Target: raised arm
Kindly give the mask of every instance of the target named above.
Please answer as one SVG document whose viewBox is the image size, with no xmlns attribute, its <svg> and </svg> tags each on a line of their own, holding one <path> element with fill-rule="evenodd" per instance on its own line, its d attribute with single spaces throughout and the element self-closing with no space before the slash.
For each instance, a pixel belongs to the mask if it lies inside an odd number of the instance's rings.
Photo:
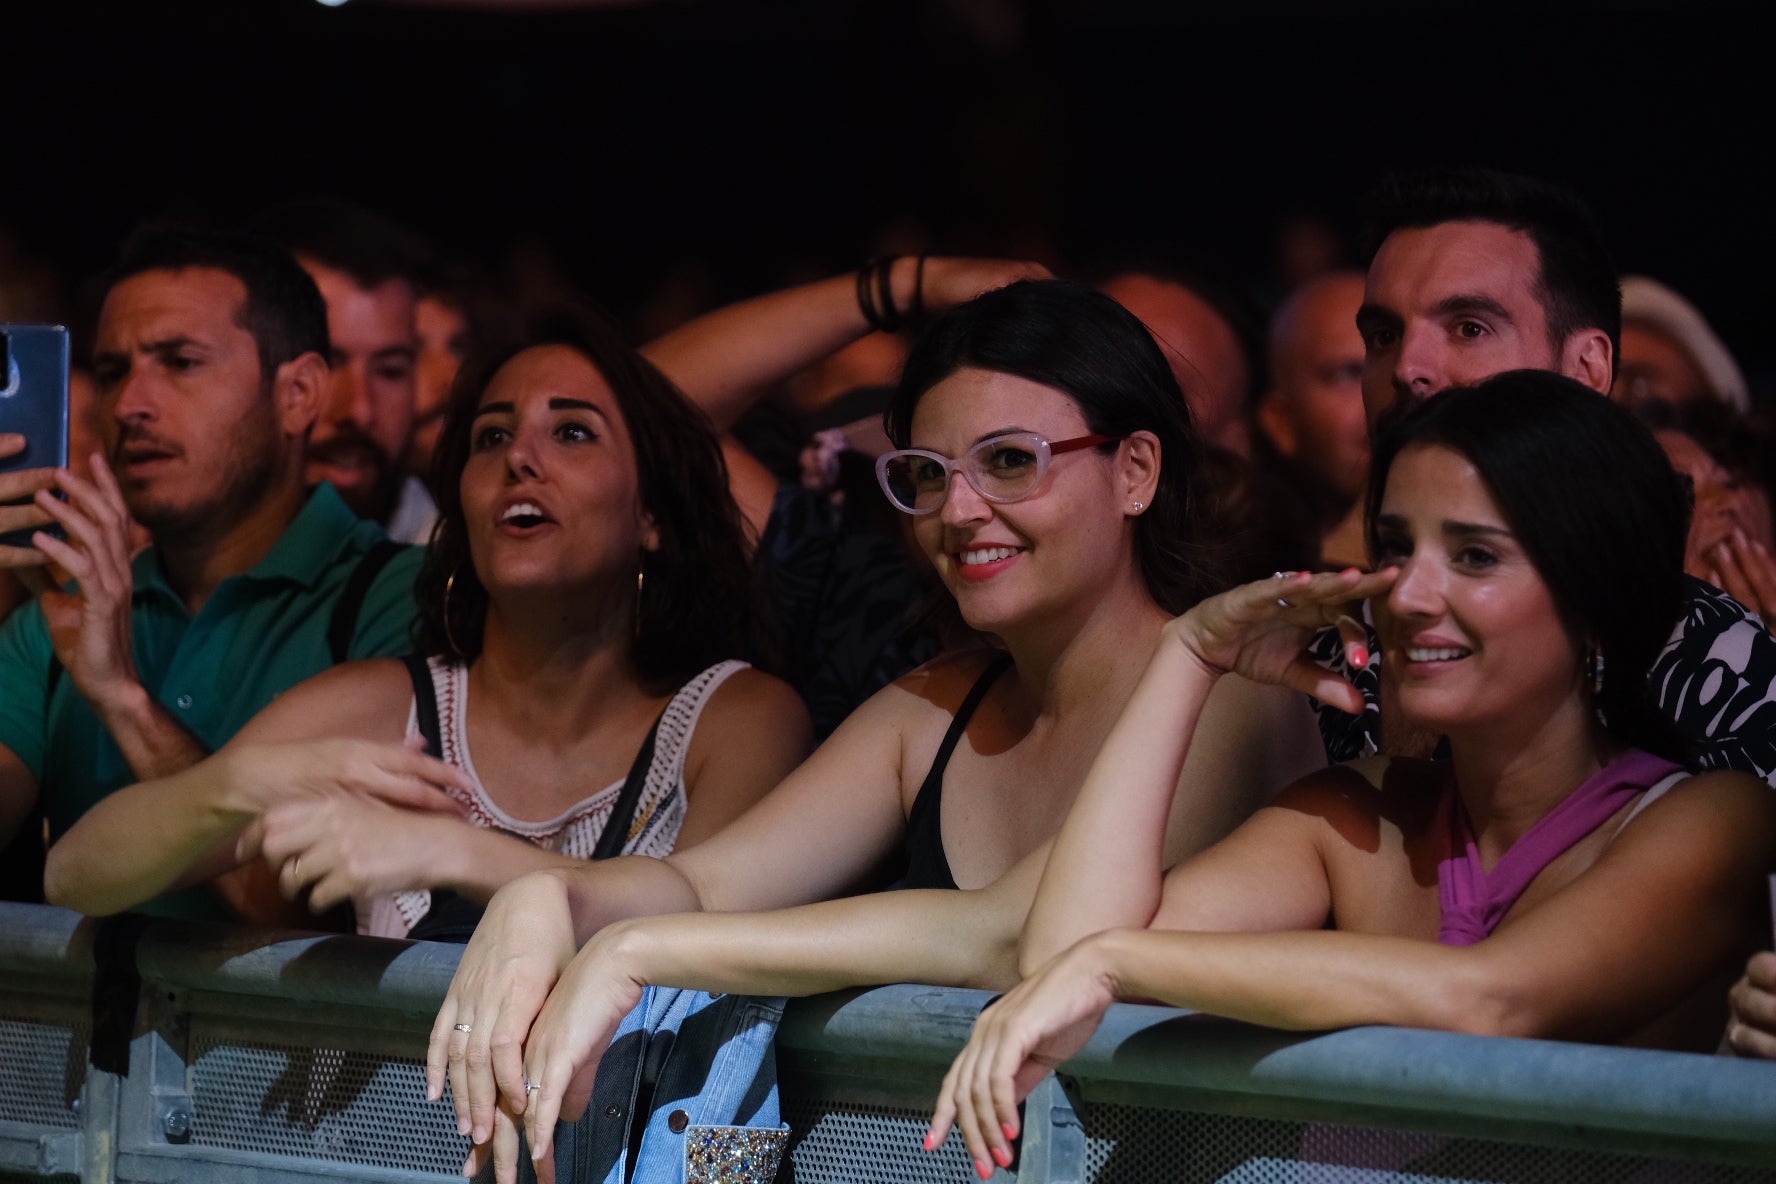
<svg viewBox="0 0 1776 1184">
<path fill-rule="evenodd" d="M 139 678 L 131 643 L 133 591 L 131 520 L 118 485 L 101 455 L 94 453 L 89 482 L 64 469 L 55 471 L 55 487 L 66 496 L 66 502 L 40 490 L 35 504 L 65 530 L 65 541 L 42 531 L 32 537 L 37 549 L 67 571 L 78 584 L 74 593 L 47 586 L 37 592 L 57 659 L 119 748 L 135 775 L 145 780 L 184 769 L 207 755 L 207 749 L 177 718 L 150 695 Z"/>
<path fill-rule="evenodd" d="M 1355 689 L 1302 658 L 1301 651 L 1318 626 L 1342 619 L 1341 605 L 1384 589 L 1393 579 L 1391 572 L 1364 575 L 1351 571 L 1262 580 L 1205 601 L 1168 625 L 1142 679 L 1099 754 L 1057 838 L 1023 934 L 1020 962 L 1030 972 L 1086 935 L 1108 928 L 1148 925 L 1158 907 L 1167 858 L 1168 819 L 1179 809 L 1227 799 L 1226 778 L 1235 774 L 1222 761 L 1187 763 L 1210 695 L 1222 674 L 1233 669 L 1252 680 L 1288 686 L 1340 706 L 1351 704 Z M 1349 645 L 1364 645 L 1359 626 L 1346 627 Z"/>
<path fill-rule="evenodd" d="M 859 302 L 857 276 L 848 274 L 759 296 L 708 313 L 642 347 L 641 352 L 708 414 L 718 429 L 725 432 L 767 389 L 873 330 Z M 940 311 L 1017 280 L 1049 277 L 1041 265 L 1008 261 L 931 257 L 921 260 L 903 255 L 890 268 L 894 307 L 904 313 L 920 304 L 928 311 Z"/>
</svg>

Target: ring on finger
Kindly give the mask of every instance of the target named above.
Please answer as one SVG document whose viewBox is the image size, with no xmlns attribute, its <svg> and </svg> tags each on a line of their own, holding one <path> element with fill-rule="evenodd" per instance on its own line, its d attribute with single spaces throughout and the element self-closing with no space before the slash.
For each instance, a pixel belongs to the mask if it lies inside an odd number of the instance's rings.
<svg viewBox="0 0 1776 1184">
<path fill-rule="evenodd" d="M 467 1034 L 473 1031 L 471 1024 L 458 1022 L 454 1026 L 454 1030 Z"/>
<path fill-rule="evenodd" d="M 531 1081 L 527 1075 L 524 1079 L 524 1090 L 527 1096 L 538 1091 L 541 1086 Z"/>
<path fill-rule="evenodd" d="M 1272 579 L 1291 579 L 1299 573 L 1292 571 L 1277 570 L 1273 574 Z M 1289 608 L 1293 607 L 1292 603 L 1285 597 L 1279 597 L 1277 600 L 1277 606 L 1284 608 Z"/>
</svg>

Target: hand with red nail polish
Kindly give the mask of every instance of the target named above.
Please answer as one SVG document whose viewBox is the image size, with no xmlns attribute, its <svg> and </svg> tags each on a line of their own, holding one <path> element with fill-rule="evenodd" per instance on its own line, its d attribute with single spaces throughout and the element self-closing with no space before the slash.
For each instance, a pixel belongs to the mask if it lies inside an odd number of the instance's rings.
<svg viewBox="0 0 1776 1184">
<path fill-rule="evenodd" d="M 1003 1168 L 1010 1165 L 1017 1132 L 1017 1106 L 1051 1070 L 1078 1052 L 1095 1032 L 1115 993 L 1099 957 L 1098 943 L 1090 937 L 1068 950 L 1002 997 L 980 1017 L 968 1043 L 945 1076 L 930 1130 L 939 1146 L 953 1123 L 960 1130 L 977 1169 L 989 1157 Z"/>
<path fill-rule="evenodd" d="M 1167 632 L 1213 675 L 1234 671 L 1256 682 L 1277 684 L 1307 693 L 1328 705 L 1354 714 L 1363 711 L 1363 697 L 1351 683 L 1309 660 L 1304 652 L 1318 631 L 1331 624 L 1338 630 L 1352 668 L 1365 668 L 1369 658 L 1367 630 L 1349 608 L 1354 602 L 1386 593 L 1399 574 L 1395 567 L 1368 574 L 1353 568 L 1334 573 L 1282 573 L 1206 599 L 1167 625 Z"/>
</svg>

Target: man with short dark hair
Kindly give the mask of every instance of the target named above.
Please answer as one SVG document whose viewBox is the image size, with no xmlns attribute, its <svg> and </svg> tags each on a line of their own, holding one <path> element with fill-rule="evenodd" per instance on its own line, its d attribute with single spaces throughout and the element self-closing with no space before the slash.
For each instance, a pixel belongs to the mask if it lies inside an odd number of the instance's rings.
<svg viewBox="0 0 1776 1184">
<path fill-rule="evenodd" d="M 1592 215 L 1570 190 L 1536 179 L 1482 170 L 1448 170 L 1387 179 L 1372 195 L 1370 237 L 1375 246 L 1357 323 L 1365 345 L 1364 398 L 1371 422 L 1399 397 L 1422 397 L 1450 386 L 1471 384 L 1508 369 L 1552 369 L 1607 394 L 1612 382 L 1621 333 L 1621 298 L 1615 268 Z"/>
<path fill-rule="evenodd" d="M 407 649 L 419 552 L 396 553 L 375 525 L 359 521 L 329 485 L 308 489 L 305 445 L 328 383 L 326 313 L 312 281 L 275 245 L 234 233 L 163 228 L 137 234 L 112 273 L 98 324 L 94 364 L 105 446 L 89 482 L 62 471 L 47 479 L 68 497 L 64 504 L 39 493 L 37 505 L 65 529 L 66 541 L 35 535 L 39 556 L 22 551 L 0 559 L 13 565 L 54 559 L 74 577 L 75 591 L 47 588 L 0 627 L 0 839 L 5 839 L 41 794 L 53 838 L 98 799 L 124 786 L 186 767 L 220 745 L 279 692 L 343 659 L 397 654 Z M 154 911 L 203 916 L 231 915 L 215 897 L 192 889 L 161 898 Z M 127 526 L 132 516 L 149 531 L 154 545 L 131 562 Z M 248 890 L 245 878 L 221 887 L 232 903 Z"/>
<path fill-rule="evenodd" d="M 416 326 L 416 303 L 426 252 L 418 238 L 398 225 L 361 207 L 327 199 L 282 204 L 258 216 L 253 227 L 290 251 L 315 282 L 325 303 L 332 349 L 330 382 L 309 446 L 309 477 L 312 482 L 330 481 L 356 513 L 383 525 L 392 538 L 420 544 L 428 539 L 437 511 L 421 480 L 407 475 L 402 465 L 411 444 L 417 398 L 416 372 L 420 344 Z"/>
<path fill-rule="evenodd" d="M 1576 196 L 1544 181 L 1464 169 L 1391 179 L 1379 190 L 1372 240 L 1377 242 L 1358 319 L 1365 346 L 1364 401 L 1371 424 L 1401 397 L 1426 397 L 1450 385 L 1469 384 L 1505 370 L 1527 368 L 1563 372 L 1608 396 L 1621 320 L 1620 291 L 1596 225 Z M 1686 576 L 1686 610 L 1653 670 L 1648 691 L 1692 744 L 1700 766 L 1732 768 L 1776 780 L 1776 640 L 1739 603 L 1706 583 Z M 1377 743 L 1375 712 L 1358 719 L 1327 710 L 1321 720 L 1334 759 L 1346 759 Z M 1353 673 L 1372 701 L 1379 697 L 1380 681 L 1373 670 Z M 1335 638 L 1316 651 L 1331 664 L 1340 666 Z"/>
</svg>

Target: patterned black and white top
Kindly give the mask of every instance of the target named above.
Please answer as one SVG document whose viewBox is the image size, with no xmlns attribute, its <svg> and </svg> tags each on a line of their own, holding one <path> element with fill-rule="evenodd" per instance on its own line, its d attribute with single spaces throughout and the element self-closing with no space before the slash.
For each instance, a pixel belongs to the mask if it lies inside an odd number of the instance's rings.
<svg viewBox="0 0 1776 1184">
<path fill-rule="evenodd" d="M 1649 675 L 1649 695 L 1692 744 L 1696 767 L 1746 771 L 1776 785 L 1776 639 L 1758 618 L 1725 593 L 1694 577 L 1685 576 L 1684 612 Z M 1323 741 L 1332 762 L 1347 761 L 1378 750 L 1380 681 L 1377 668 L 1351 671 L 1336 631 L 1328 628 L 1316 637 L 1308 653 L 1316 663 L 1354 683 L 1365 698 L 1365 709 L 1360 717 L 1315 703 Z M 1379 642 L 1370 626 L 1371 652 L 1379 652 Z"/>
</svg>

